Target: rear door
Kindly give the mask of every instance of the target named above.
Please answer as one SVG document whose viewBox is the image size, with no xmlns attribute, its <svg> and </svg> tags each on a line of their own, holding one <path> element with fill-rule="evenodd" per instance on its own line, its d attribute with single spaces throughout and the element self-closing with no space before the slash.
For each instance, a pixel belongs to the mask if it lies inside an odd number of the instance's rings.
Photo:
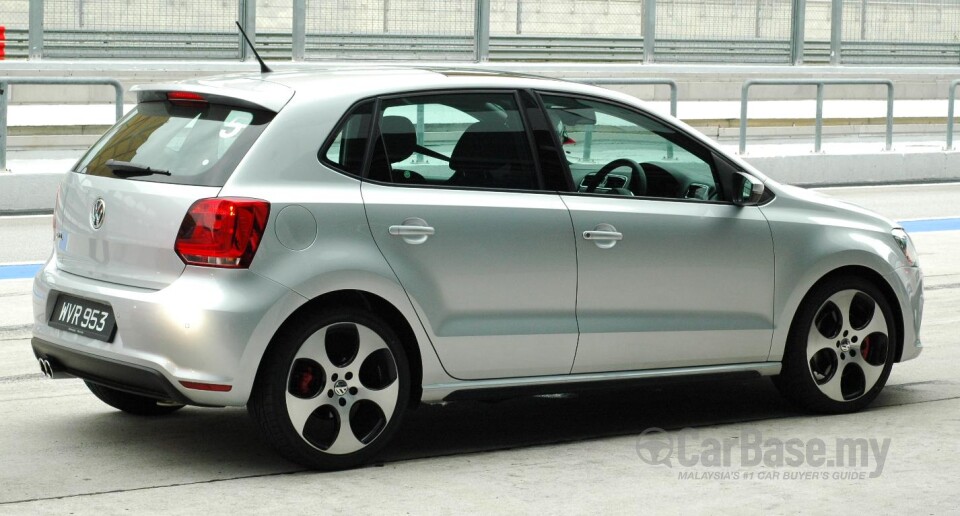
<svg viewBox="0 0 960 516">
<path fill-rule="evenodd" d="M 417 308 L 446 370 L 456 378 L 471 379 L 570 373 L 577 342 L 576 313 L 576 259 L 569 213 L 557 193 L 543 188 L 515 91 L 491 91 L 406 96 L 382 100 L 378 118 L 379 133 L 362 192 L 373 237 Z"/>
<path fill-rule="evenodd" d="M 185 266 L 174 250 L 177 233 L 190 206 L 198 199 L 215 196 L 250 147 L 272 118 L 272 113 L 256 109 L 208 102 L 200 95 L 183 92 L 177 99 L 142 102 L 91 148 L 62 182 L 56 218 L 55 257 L 58 268 L 73 274 L 119 284 L 155 289 L 168 285 L 181 274 Z"/>
</svg>

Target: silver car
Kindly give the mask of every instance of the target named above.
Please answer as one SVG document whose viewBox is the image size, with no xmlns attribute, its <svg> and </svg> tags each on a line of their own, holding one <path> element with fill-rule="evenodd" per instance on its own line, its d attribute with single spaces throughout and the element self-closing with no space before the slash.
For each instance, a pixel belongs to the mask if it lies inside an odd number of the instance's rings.
<svg viewBox="0 0 960 516">
<path fill-rule="evenodd" d="M 910 238 L 897 224 L 863 209 L 779 184 L 677 120 L 653 112 L 633 97 L 586 85 L 533 77 L 450 69 L 351 68 L 232 76 L 137 87 L 138 105 L 98 141 L 62 180 L 55 210 L 55 252 L 35 279 L 33 350 L 47 375 L 82 377 L 96 397 L 126 413 L 164 415 L 185 406 L 246 406 L 264 436 L 283 456 L 314 468 L 347 468 L 370 460 L 397 430 L 405 412 L 415 404 L 545 393 L 680 377 L 770 377 L 788 399 L 815 412 L 842 413 L 865 408 L 882 390 L 894 363 L 919 356 L 923 279 Z"/>
</svg>

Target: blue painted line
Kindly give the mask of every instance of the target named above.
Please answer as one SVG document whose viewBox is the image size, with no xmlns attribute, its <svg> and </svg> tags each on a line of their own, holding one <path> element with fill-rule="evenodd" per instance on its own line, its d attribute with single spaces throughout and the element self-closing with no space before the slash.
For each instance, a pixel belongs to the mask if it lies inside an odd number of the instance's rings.
<svg viewBox="0 0 960 516">
<path fill-rule="evenodd" d="M 0 280 L 11 279 L 22 279 L 33 278 L 43 266 L 42 262 L 35 264 L 2 265 L 0 265 Z"/>
<path fill-rule="evenodd" d="M 960 218 L 944 218 L 940 219 L 915 220 L 911 221 L 901 221 L 900 223 L 906 231 L 912 233 L 941 231 L 960 230 Z"/>
</svg>

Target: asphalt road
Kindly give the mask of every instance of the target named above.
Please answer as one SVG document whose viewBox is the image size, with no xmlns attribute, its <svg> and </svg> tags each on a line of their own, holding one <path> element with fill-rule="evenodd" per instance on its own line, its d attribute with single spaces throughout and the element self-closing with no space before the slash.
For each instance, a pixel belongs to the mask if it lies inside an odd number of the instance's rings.
<svg viewBox="0 0 960 516">
<path fill-rule="evenodd" d="M 185 409 L 167 418 L 143 419 L 116 412 L 92 397 L 79 380 L 43 380 L 29 349 L 30 280 L 0 280 L 0 514 L 160 512 L 165 514 L 292 513 L 611 513 L 690 512 L 751 513 L 945 513 L 957 511 L 960 444 L 960 384 L 955 371 L 960 355 L 956 328 L 960 322 L 960 230 L 914 234 L 926 278 L 926 306 L 922 336 L 926 348 L 919 359 L 896 366 L 883 393 L 869 410 L 853 415 L 825 417 L 800 413 L 784 402 L 766 380 L 686 384 L 617 392 L 597 391 L 577 395 L 422 407 L 408 414 L 400 433 L 379 465 L 340 473 L 312 473 L 276 457 L 257 437 L 243 409 Z M 868 206 L 898 220 L 960 216 L 960 185 L 830 189 L 828 193 Z M 888 452 L 856 454 L 857 466 L 817 465 L 808 454 L 797 468 L 776 463 L 774 446 L 761 449 L 773 462 L 753 466 L 740 454 L 757 435 L 766 443 L 795 439 L 809 454 L 818 440 L 825 443 L 827 457 L 842 448 L 837 439 L 866 439 Z M 3 260 L 11 262 L 42 261 L 49 252 L 50 217 L 0 219 Z M 660 436 L 675 446 L 694 428 L 699 434 L 686 440 L 688 455 L 701 454 L 697 464 L 649 464 L 646 432 L 653 427 L 668 431 Z M 712 439 L 730 445 L 730 466 L 709 463 Z"/>
</svg>

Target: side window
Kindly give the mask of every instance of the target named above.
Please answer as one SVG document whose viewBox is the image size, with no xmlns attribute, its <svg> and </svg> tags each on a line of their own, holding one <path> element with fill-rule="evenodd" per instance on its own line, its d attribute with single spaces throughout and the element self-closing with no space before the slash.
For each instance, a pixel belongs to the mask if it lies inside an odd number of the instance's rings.
<svg viewBox="0 0 960 516">
<path fill-rule="evenodd" d="M 363 163 L 370 132 L 370 124 L 372 119 L 373 101 L 368 101 L 355 107 L 343 120 L 336 135 L 325 149 L 320 151 L 320 159 L 336 168 L 355 175 L 362 175 Z"/>
<path fill-rule="evenodd" d="M 416 96 L 383 100 L 378 120 L 379 136 L 375 144 L 368 178 L 380 182 L 441 186 L 531 190 L 540 188 L 540 183 L 514 93 L 483 92 Z"/>
<path fill-rule="evenodd" d="M 579 192 L 601 194 L 699 200 L 719 200 L 720 196 L 711 153 L 671 127 L 654 119 L 628 109 L 588 99 L 551 95 L 541 95 L 548 115 L 560 141 L 576 188 Z"/>
</svg>

